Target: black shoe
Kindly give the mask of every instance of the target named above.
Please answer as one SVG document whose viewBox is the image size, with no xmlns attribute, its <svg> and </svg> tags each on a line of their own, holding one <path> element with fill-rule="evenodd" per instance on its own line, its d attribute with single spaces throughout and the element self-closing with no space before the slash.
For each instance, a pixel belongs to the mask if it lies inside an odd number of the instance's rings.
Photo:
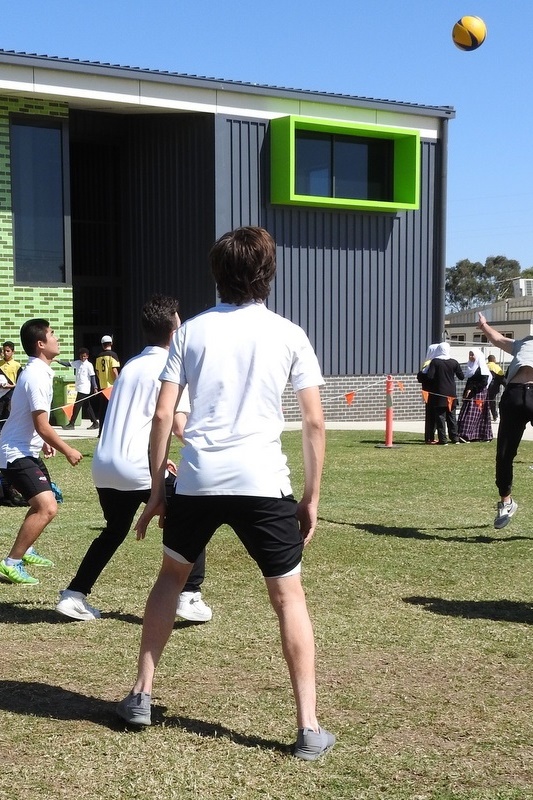
<svg viewBox="0 0 533 800">
<path fill-rule="evenodd" d="M 92 423 L 88 428 L 88 430 L 98 430 L 99 428 L 99 424 L 97 423 Z"/>
<path fill-rule="evenodd" d="M 70 423 L 61 427 L 64 430 L 71 430 L 75 428 L 75 425 Z"/>
</svg>

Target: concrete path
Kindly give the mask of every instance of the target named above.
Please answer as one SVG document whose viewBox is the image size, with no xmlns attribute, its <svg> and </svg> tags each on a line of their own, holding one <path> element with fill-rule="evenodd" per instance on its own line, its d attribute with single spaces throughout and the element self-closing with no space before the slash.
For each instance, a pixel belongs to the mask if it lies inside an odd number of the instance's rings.
<svg viewBox="0 0 533 800">
<path fill-rule="evenodd" d="M 332 430 L 375 430 L 382 431 L 385 435 L 385 424 L 383 419 L 379 420 L 360 422 L 330 421 L 326 422 L 326 428 Z M 60 427 L 56 426 L 55 429 L 63 439 L 68 439 L 95 438 L 99 435 L 97 430 L 87 430 L 91 422 L 87 420 L 82 420 L 81 425 L 73 429 L 65 430 Z M 399 420 L 393 422 L 393 437 L 395 432 L 401 432 L 418 433 L 423 436 L 424 428 L 424 420 L 413 420 L 409 421 Z M 528 424 L 524 433 L 523 440 L 529 441 L 533 441 L 533 427 Z M 285 426 L 285 430 L 297 430 L 301 428 L 301 423 L 297 422 L 288 422 Z M 494 438 L 496 436 L 498 428 L 498 423 L 493 423 Z"/>
</svg>

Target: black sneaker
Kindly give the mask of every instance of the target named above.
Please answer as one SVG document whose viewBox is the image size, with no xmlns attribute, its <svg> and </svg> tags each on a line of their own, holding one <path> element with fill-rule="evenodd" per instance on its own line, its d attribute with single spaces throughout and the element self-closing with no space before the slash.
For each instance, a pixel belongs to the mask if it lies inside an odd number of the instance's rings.
<svg viewBox="0 0 533 800">
<path fill-rule="evenodd" d="M 298 729 L 298 736 L 294 748 L 293 755 L 298 758 L 305 760 L 316 760 L 330 750 L 335 745 L 336 737 L 325 729 L 319 728 L 318 734 L 310 728 Z"/>
</svg>

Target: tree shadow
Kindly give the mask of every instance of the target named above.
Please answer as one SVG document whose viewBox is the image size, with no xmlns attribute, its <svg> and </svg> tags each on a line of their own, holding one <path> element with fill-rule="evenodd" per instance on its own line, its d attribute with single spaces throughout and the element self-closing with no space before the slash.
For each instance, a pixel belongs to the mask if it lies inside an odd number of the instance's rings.
<svg viewBox="0 0 533 800">
<path fill-rule="evenodd" d="M 52 685 L 38 682 L 27 681 L 0 680 L 0 709 L 25 716 L 33 716 L 64 721 L 85 721 L 116 730 L 124 730 L 137 733 L 140 729 L 129 726 L 116 715 L 116 702 L 104 700 Z M 224 738 L 246 747 L 273 750 L 289 754 L 291 746 L 275 740 L 242 734 L 222 725 L 184 716 L 165 716 L 166 707 L 155 703 L 152 707 L 152 726 L 176 727 L 206 738 Z"/>
<path fill-rule="evenodd" d="M 425 610 L 436 614 L 471 619 L 489 619 L 495 621 L 512 622 L 533 625 L 533 604 L 524 602 L 507 600 L 482 601 L 464 600 L 451 600 L 435 597 L 412 596 L 401 598 L 404 602 L 414 605 L 422 605 Z"/>
<path fill-rule="evenodd" d="M 477 534 L 473 535 L 444 535 L 425 533 L 423 529 L 412 527 L 387 526 L 368 523 L 355 523 L 335 520 L 319 517 L 320 521 L 326 522 L 337 525 L 346 526 L 377 536 L 393 536 L 398 538 L 415 539 L 425 541 L 436 541 L 481 544 L 489 544 L 522 540 L 532 540 L 533 536 L 493 536 Z M 457 527 L 432 527 L 431 531 L 457 531 Z M 486 530 L 489 525 L 470 526 L 471 530 L 481 529 Z"/>
</svg>

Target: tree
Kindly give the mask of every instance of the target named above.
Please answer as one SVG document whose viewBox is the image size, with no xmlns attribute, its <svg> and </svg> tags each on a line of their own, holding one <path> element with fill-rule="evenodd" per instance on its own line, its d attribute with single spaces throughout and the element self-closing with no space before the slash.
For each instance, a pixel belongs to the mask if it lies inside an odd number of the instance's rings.
<svg viewBox="0 0 533 800">
<path fill-rule="evenodd" d="M 520 265 L 518 261 L 499 256 L 488 256 L 484 264 L 463 259 L 446 270 L 446 281 L 445 286 L 446 304 L 448 311 L 457 311 L 489 304 L 501 299 L 505 299 L 513 294 L 512 280 L 520 275 Z"/>
</svg>

